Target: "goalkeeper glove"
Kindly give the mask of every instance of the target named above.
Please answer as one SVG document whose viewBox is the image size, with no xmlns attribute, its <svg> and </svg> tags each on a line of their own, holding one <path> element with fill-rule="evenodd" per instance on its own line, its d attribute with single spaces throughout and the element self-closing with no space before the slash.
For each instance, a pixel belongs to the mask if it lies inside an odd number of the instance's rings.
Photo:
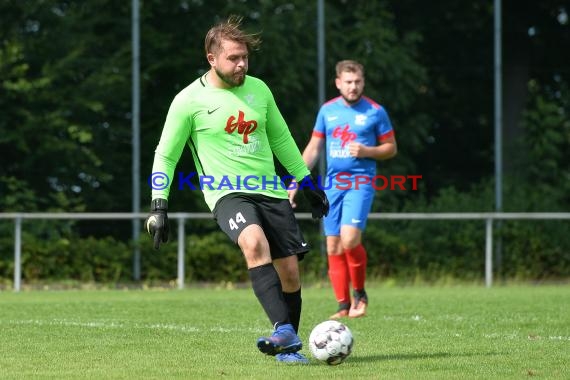
<svg viewBox="0 0 570 380">
<path fill-rule="evenodd" d="M 169 229 L 167 211 L 168 207 L 168 203 L 166 199 L 157 198 L 157 199 L 152 200 L 150 213 L 145 223 L 146 229 L 149 234 L 153 239 L 154 243 L 154 248 L 158 250 L 161 242 L 166 243 L 168 240 Z"/>
<path fill-rule="evenodd" d="M 327 198 L 324 192 L 318 183 L 311 175 L 307 175 L 300 183 L 298 188 L 302 190 L 305 197 L 309 202 L 311 206 L 313 219 L 319 219 L 328 214 L 329 210 L 329 203 Z"/>
</svg>

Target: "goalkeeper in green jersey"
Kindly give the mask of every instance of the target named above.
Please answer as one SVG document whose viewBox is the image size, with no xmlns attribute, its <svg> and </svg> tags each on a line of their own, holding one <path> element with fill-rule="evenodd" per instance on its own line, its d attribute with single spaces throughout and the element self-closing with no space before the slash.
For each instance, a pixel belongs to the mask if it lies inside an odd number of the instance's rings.
<svg viewBox="0 0 570 380">
<path fill-rule="evenodd" d="M 159 143 L 155 151 L 152 173 L 162 173 L 171 180 L 185 145 L 189 146 L 199 175 L 222 182 L 224 186 L 206 186 L 202 188 L 205 200 L 221 229 L 240 247 L 246 262 L 254 293 L 265 311 L 274 328 L 272 336 L 258 338 L 257 347 L 263 353 L 276 356 L 277 361 L 289 363 L 308 363 L 307 359 L 298 352 L 303 346 L 297 334 L 301 315 L 301 285 L 298 263 L 310 249 L 303 237 L 289 202 L 286 188 L 266 179 L 277 179 L 273 156 L 277 158 L 295 180 L 311 205 L 313 218 L 319 219 L 328 213 L 329 204 L 323 191 L 311 176 L 267 85 L 260 79 L 247 75 L 249 55 L 260 43 L 259 35 L 245 33 L 241 28 L 242 17 L 232 16 L 208 30 L 205 39 L 205 54 L 211 69 L 177 94 L 170 106 Z M 167 200 L 171 181 L 165 186 L 153 187 L 150 214 L 145 224 L 157 250 L 168 238 Z M 244 186 L 241 182 L 244 176 L 265 180 L 258 186 Z"/>
</svg>

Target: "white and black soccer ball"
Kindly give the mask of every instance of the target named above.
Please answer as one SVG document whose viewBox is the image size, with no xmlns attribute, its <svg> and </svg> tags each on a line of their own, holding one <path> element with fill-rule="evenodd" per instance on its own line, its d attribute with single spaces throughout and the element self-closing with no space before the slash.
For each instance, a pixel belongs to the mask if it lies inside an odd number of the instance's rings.
<svg viewBox="0 0 570 380">
<path fill-rule="evenodd" d="M 340 364 L 351 354 L 354 341 L 352 333 L 348 327 L 342 323 L 334 320 L 329 320 L 318 324 L 313 329 L 309 338 L 309 345 L 311 353 L 317 360 L 322 361 L 330 365 L 336 365 Z"/>
</svg>

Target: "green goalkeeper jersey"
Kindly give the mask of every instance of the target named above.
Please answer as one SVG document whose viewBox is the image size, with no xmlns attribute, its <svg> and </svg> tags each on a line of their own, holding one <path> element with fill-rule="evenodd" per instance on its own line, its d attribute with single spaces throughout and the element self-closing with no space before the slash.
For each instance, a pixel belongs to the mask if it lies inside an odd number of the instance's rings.
<svg viewBox="0 0 570 380">
<path fill-rule="evenodd" d="M 205 74 L 176 95 L 169 109 L 160 141 L 155 151 L 152 173 L 164 173 L 168 179 L 161 187 L 153 186 L 152 197 L 167 199 L 173 182 L 181 190 L 193 188 L 185 181 L 192 176 L 194 188 L 203 190 L 206 203 L 212 211 L 218 199 L 232 192 L 255 193 L 277 198 L 287 199 L 287 192 L 277 176 L 273 159 L 273 153 L 291 175 L 299 181 L 310 173 L 299 151 L 268 87 L 262 80 L 248 75 L 242 86 L 225 89 L 216 88 L 207 83 Z M 196 177 L 181 170 L 175 178 L 175 170 L 185 145 L 189 145 L 197 170 Z"/>
</svg>

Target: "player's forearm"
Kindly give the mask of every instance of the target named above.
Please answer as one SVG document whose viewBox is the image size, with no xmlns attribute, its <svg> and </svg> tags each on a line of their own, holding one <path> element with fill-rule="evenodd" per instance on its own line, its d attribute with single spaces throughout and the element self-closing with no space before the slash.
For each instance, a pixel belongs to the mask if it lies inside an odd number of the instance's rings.
<svg viewBox="0 0 570 380">
<path fill-rule="evenodd" d="M 304 161 L 307 166 L 309 170 L 312 170 L 317 162 L 319 157 L 318 156 L 318 150 L 312 149 L 305 149 L 302 156 Z"/>
<path fill-rule="evenodd" d="M 386 160 L 394 157 L 397 153 L 397 147 L 396 143 L 386 143 L 378 146 L 370 147 L 365 147 L 363 156 L 369 158 L 377 160 Z"/>
<path fill-rule="evenodd" d="M 312 170 L 315 166 L 319 159 L 320 153 L 322 149 L 323 145 L 323 139 L 314 135 L 313 135 L 310 140 L 303 152 L 303 159 L 309 170 Z"/>
</svg>

